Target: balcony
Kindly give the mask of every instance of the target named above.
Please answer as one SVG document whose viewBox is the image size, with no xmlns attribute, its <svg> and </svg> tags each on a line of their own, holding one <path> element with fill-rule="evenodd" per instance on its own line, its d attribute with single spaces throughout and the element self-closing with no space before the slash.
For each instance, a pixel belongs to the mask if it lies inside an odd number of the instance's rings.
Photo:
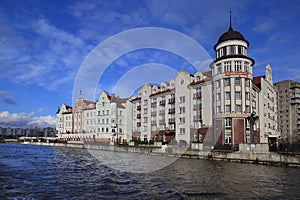
<svg viewBox="0 0 300 200">
<path fill-rule="evenodd" d="M 175 118 L 169 118 L 169 124 L 175 124 Z"/>
<path fill-rule="evenodd" d="M 169 98 L 169 104 L 174 104 L 175 102 L 175 98 L 171 98 L 170 100 Z"/>
<path fill-rule="evenodd" d="M 137 122 L 137 127 L 141 127 L 141 122 Z"/>
<path fill-rule="evenodd" d="M 171 108 L 170 110 L 169 108 L 168 114 L 174 114 L 175 112 L 175 108 Z"/>
<path fill-rule="evenodd" d="M 137 110 L 141 110 L 141 105 L 138 105 L 137 108 Z"/>
<path fill-rule="evenodd" d="M 197 104 L 193 105 L 193 110 L 198 110 L 202 109 L 202 104 Z"/>
<path fill-rule="evenodd" d="M 160 106 L 165 106 L 166 102 L 165 100 L 162 100 L 159 102 Z"/>
<path fill-rule="evenodd" d="M 193 99 L 198 99 L 202 97 L 202 93 L 201 92 L 197 92 L 193 94 Z"/>
<path fill-rule="evenodd" d="M 193 121 L 196 122 L 201 121 L 202 120 L 202 116 L 200 115 L 195 115 L 197 116 L 193 116 Z"/>
</svg>

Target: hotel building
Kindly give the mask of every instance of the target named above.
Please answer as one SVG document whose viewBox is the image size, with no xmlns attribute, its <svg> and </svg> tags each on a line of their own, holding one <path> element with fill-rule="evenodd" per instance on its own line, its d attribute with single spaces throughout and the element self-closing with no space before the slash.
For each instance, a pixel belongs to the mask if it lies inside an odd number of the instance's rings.
<svg viewBox="0 0 300 200">
<path fill-rule="evenodd" d="M 184 70 L 180 71 L 175 78 L 167 82 L 163 82 L 159 85 L 152 85 L 145 83 L 138 92 L 137 96 L 123 99 L 110 95 L 105 92 L 101 93 L 97 102 L 84 101 L 81 92 L 73 108 L 63 104 L 57 114 L 57 127 L 60 137 L 78 139 L 92 139 L 97 140 L 106 139 L 113 141 L 120 136 L 127 141 L 132 140 L 147 142 L 161 141 L 166 143 L 173 142 L 183 146 L 189 146 L 194 142 L 202 142 L 209 148 L 220 145 L 233 147 L 241 143 L 263 143 L 274 142 L 278 136 L 277 119 L 276 94 L 272 79 L 272 70 L 270 65 L 266 65 L 266 73 L 262 76 L 253 77 L 254 59 L 248 56 L 249 43 L 242 34 L 232 28 L 231 23 L 228 31 L 221 35 L 214 47 L 216 58 L 208 67 L 209 71 L 192 74 Z"/>
</svg>

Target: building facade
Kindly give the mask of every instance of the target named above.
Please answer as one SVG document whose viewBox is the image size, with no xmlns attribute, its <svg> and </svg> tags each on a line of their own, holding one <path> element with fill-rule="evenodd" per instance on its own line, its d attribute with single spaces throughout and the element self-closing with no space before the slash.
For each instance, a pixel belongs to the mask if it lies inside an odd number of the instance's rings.
<svg viewBox="0 0 300 200">
<path fill-rule="evenodd" d="M 88 101 L 83 98 L 82 92 L 81 91 L 73 107 L 64 105 L 63 103 L 57 113 L 57 120 L 56 127 L 59 139 L 68 140 L 86 140 L 90 141 L 115 142 L 121 143 L 126 142 L 131 139 L 132 127 L 131 115 L 132 111 L 131 104 L 128 98 L 120 98 L 105 92 L 101 93 L 97 102 Z"/>
<path fill-rule="evenodd" d="M 275 83 L 277 94 L 278 100 L 277 98 L 278 116 L 278 127 L 281 133 L 281 136 L 284 142 L 295 143 L 299 141 L 300 125 L 300 82 L 296 82 L 291 80 L 287 80 Z"/>
<path fill-rule="evenodd" d="M 180 71 L 175 78 L 169 82 L 162 82 L 159 86 L 155 85 L 144 84 L 142 88 L 138 92 L 138 97 L 131 100 L 133 104 L 133 140 L 170 142 L 173 140 L 183 145 L 191 143 L 192 141 L 199 140 L 199 136 L 198 129 L 207 128 L 211 126 L 211 101 L 210 97 L 211 87 L 211 82 L 210 72 L 202 73 L 198 72 L 192 75 L 185 71 Z"/>
</svg>

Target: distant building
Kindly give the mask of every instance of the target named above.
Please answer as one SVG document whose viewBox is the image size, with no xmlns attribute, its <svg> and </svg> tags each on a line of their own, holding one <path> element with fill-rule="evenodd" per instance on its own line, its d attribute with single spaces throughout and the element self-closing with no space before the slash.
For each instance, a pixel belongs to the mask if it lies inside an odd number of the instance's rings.
<svg viewBox="0 0 300 200">
<path fill-rule="evenodd" d="M 290 143 L 294 143 L 299 141 L 300 127 L 300 82 L 296 82 L 291 80 L 286 80 L 279 82 L 275 83 L 278 98 L 277 102 L 278 112 L 278 127 L 280 131 L 283 140 Z"/>
</svg>

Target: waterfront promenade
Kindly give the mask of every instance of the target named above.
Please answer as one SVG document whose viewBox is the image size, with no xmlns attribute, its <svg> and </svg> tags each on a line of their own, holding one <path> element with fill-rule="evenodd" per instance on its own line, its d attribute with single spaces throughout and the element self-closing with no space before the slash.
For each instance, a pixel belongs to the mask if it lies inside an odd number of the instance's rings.
<svg viewBox="0 0 300 200">
<path fill-rule="evenodd" d="M 28 144 L 50 146 L 62 147 L 77 148 L 83 148 L 97 150 L 111 151 L 118 152 L 135 153 L 151 155 L 174 156 L 184 158 L 191 158 L 209 160 L 223 161 L 245 163 L 282 166 L 300 167 L 300 155 L 296 154 L 280 153 L 274 152 L 270 152 L 267 144 L 239 144 L 239 151 L 220 151 L 216 150 L 210 151 L 200 150 L 189 148 L 178 148 L 177 146 L 156 144 L 152 145 L 142 145 L 138 146 L 122 145 L 106 145 L 96 142 L 70 141 L 65 143 L 49 142 L 36 142 L 24 141 L 23 144 Z"/>
</svg>

